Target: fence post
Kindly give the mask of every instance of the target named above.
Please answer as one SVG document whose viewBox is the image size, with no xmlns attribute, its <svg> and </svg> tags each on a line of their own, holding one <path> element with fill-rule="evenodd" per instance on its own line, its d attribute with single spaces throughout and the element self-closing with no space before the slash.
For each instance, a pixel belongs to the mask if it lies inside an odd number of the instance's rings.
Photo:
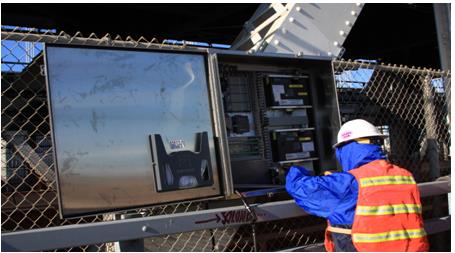
<svg viewBox="0 0 455 253">
<path fill-rule="evenodd" d="M 440 60 L 442 70 L 451 70 L 451 55 L 450 38 L 451 34 L 450 27 L 450 21 L 451 11 L 449 3 L 433 3 L 433 7 L 438 40 L 438 44 Z M 447 98 L 448 117 L 450 123 L 451 117 L 451 112 L 450 89 L 450 84 L 445 84 L 444 81 L 445 90 Z"/>
<path fill-rule="evenodd" d="M 140 238 L 141 239 L 128 240 L 116 242 L 114 243 L 114 247 L 116 252 L 144 252 L 145 248 L 144 239 Z M 129 213 L 131 214 L 127 214 L 115 215 L 115 219 L 121 220 L 133 218 L 138 218 L 143 216 L 141 214 Z"/>
<path fill-rule="evenodd" d="M 422 88 L 423 92 L 424 106 L 425 124 L 427 147 L 427 155 L 430 167 L 430 180 L 432 181 L 437 179 L 440 175 L 439 154 L 436 129 L 437 129 L 436 112 L 434 102 L 434 93 L 432 92 L 431 79 L 430 75 L 426 75 L 423 79 L 423 86 Z"/>
<path fill-rule="evenodd" d="M 422 90 L 423 90 L 425 125 L 426 134 L 427 148 L 426 152 L 429 164 L 430 170 L 430 180 L 433 181 L 440 177 L 440 173 L 439 154 L 437 138 L 437 128 L 436 113 L 434 101 L 434 94 L 430 75 L 425 75 L 423 78 L 423 85 Z M 442 206 L 443 201 L 442 196 L 433 196 L 433 204 L 432 217 L 439 217 L 443 215 Z M 444 240 L 444 235 L 434 235 L 433 239 L 432 248 L 434 250 L 441 251 Z"/>
</svg>

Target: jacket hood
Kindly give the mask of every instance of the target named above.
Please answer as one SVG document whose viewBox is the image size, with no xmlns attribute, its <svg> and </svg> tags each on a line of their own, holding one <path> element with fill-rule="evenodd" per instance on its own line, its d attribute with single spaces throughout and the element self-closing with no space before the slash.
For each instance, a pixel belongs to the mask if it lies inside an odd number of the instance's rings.
<svg viewBox="0 0 455 253">
<path fill-rule="evenodd" d="M 371 144 L 360 144 L 354 141 L 354 142 L 349 143 L 338 148 L 336 148 L 336 156 L 339 162 L 342 167 L 343 171 L 347 172 L 358 167 L 376 160 L 386 159 L 386 156 L 379 145 Z"/>
</svg>

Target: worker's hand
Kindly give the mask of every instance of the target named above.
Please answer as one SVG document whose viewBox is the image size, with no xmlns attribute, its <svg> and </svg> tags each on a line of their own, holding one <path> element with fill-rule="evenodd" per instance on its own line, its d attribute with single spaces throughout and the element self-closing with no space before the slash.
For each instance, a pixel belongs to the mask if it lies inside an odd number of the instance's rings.
<svg viewBox="0 0 455 253">
<path fill-rule="evenodd" d="M 330 175 L 336 172 L 335 170 L 327 170 L 323 172 L 323 175 L 326 176 Z"/>
<path fill-rule="evenodd" d="M 294 166 L 291 166 L 290 170 L 297 170 L 302 174 L 306 176 L 311 176 L 311 172 L 304 167 L 302 166 L 292 165 Z"/>
</svg>

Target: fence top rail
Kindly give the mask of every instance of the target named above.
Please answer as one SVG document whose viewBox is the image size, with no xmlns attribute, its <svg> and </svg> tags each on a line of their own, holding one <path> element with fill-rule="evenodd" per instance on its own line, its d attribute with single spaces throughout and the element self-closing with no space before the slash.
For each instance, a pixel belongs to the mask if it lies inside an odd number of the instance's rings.
<svg viewBox="0 0 455 253">
<path fill-rule="evenodd" d="M 17 31 L 1 30 L 1 40 L 12 40 L 24 42 L 34 42 L 47 43 L 83 45 L 116 47 L 123 47 L 147 49 L 159 49 L 178 50 L 187 49 L 207 52 L 207 48 L 199 47 L 189 47 L 185 44 L 181 45 L 175 41 L 171 43 L 164 41 L 161 44 L 155 37 L 149 40 L 143 37 L 136 40 L 129 36 L 125 38 L 125 39 L 118 35 L 114 37 L 108 33 L 104 36 L 100 37 L 93 33 L 88 36 L 84 36 L 79 32 L 72 36 L 64 32 L 63 31 L 57 34 L 51 33 L 50 32 L 40 33 Z"/>
<path fill-rule="evenodd" d="M 71 35 L 63 31 L 57 33 L 53 31 L 40 29 L 15 27 L 16 28 L 2 28 L 1 35 L 1 40 L 13 40 L 27 42 L 57 43 L 62 44 L 74 44 L 85 45 L 138 48 L 149 49 L 187 49 L 207 51 L 209 48 L 195 46 L 187 47 L 184 40 L 182 45 L 178 44 L 179 42 L 175 40 L 171 42 L 164 40 L 160 43 L 157 38 L 146 39 L 145 37 L 140 37 L 139 39 L 135 39 L 129 36 L 123 39 L 120 35 L 114 36 L 108 33 L 103 36 L 99 36 L 93 33 L 86 37 L 81 32 Z M 349 66 L 353 68 L 362 68 L 384 70 L 401 72 L 404 71 L 414 74 L 440 76 L 450 76 L 450 70 L 441 70 L 416 67 L 411 67 L 400 65 L 368 62 L 347 60 L 333 60 L 335 65 L 344 66 Z"/>
<path fill-rule="evenodd" d="M 334 60 L 334 65 L 338 67 L 349 67 L 353 68 L 353 70 L 361 68 L 366 69 L 375 69 L 387 71 L 402 72 L 408 72 L 412 74 L 425 75 L 448 76 L 450 76 L 450 70 L 441 70 L 429 68 L 414 67 L 414 66 L 410 67 L 403 65 L 389 64 L 379 63 L 381 64 L 376 63 L 360 61 L 344 60 Z"/>
</svg>

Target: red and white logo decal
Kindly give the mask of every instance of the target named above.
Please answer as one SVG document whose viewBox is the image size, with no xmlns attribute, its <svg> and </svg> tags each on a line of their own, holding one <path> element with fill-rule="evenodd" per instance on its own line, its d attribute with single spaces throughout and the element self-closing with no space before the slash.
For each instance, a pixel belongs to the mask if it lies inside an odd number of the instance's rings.
<svg viewBox="0 0 455 253">
<path fill-rule="evenodd" d="M 343 139 L 349 138 L 351 136 L 352 132 L 350 131 L 349 131 L 342 133 L 341 136 Z"/>
</svg>

